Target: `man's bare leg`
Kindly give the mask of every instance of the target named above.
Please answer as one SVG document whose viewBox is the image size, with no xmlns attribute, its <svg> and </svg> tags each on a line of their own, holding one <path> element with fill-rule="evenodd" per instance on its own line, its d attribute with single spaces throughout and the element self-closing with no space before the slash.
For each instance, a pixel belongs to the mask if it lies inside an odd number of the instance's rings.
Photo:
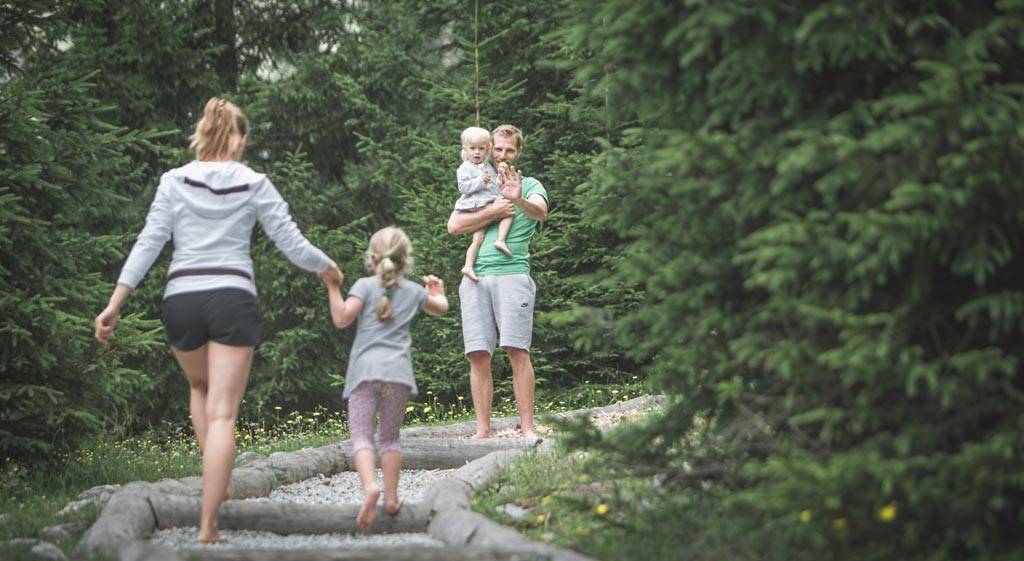
<svg viewBox="0 0 1024 561">
<path fill-rule="evenodd" d="M 469 354 L 471 366 L 470 376 L 471 392 L 477 424 L 476 432 L 473 438 L 490 438 L 490 422 L 493 394 L 493 380 L 491 372 L 491 354 L 484 351 L 477 351 Z"/>
<path fill-rule="evenodd" d="M 521 436 L 525 438 L 536 438 L 533 414 L 534 406 L 535 376 L 529 352 L 522 349 L 506 348 L 513 373 L 513 388 L 520 419 Z"/>
</svg>

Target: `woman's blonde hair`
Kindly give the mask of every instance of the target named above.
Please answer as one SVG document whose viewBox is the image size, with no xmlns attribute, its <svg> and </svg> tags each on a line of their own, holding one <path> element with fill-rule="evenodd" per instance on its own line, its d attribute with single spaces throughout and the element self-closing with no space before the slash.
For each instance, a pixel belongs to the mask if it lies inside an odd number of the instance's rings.
<svg viewBox="0 0 1024 561">
<path fill-rule="evenodd" d="M 403 271 L 412 266 L 412 245 L 407 235 L 401 229 L 391 226 L 377 231 L 371 238 L 366 252 L 367 264 L 371 269 L 376 262 L 376 273 L 380 279 L 382 291 L 382 297 L 376 311 L 378 317 L 381 321 L 390 318 L 393 314 L 390 297 L 392 288 L 399 284 Z"/>
<path fill-rule="evenodd" d="M 217 97 L 213 97 L 205 104 L 203 116 L 196 126 L 195 132 L 191 137 L 190 147 L 195 149 L 197 160 L 221 159 L 226 158 L 236 160 L 240 158 L 243 146 L 242 140 L 248 133 L 248 122 L 242 111 L 233 103 Z"/>
</svg>

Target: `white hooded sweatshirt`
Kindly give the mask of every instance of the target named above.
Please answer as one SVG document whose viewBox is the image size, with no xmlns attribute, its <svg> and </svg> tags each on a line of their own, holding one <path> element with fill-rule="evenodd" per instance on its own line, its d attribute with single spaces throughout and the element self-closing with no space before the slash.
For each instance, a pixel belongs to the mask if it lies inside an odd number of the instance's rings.
<svg viewBox="0 0 1024 561">
<path fill-rule="evenodd" d="M 191 274 L 169 280 L 164 293 L 164 298 L 175 294 L 225 288 L 240 288 L 256 294 L 250 246 L 253 229 L 257 220 L 277 247 L 295 265 L 310 272 L 324 272 L 329 266 L 329 258 L 305 238 L 290 216 L 288 205 L 267 177 L 236 161 L 219 162 L 197 160 L 169 171 L 162 176 L 144 227 L 126 261 L 117 282 L 134 289 L 151 267 L 169 239 L 173 239 L 174 250 L 168 274 L 199 269 L 229 269 L 236 274 Z"/>
</svg>

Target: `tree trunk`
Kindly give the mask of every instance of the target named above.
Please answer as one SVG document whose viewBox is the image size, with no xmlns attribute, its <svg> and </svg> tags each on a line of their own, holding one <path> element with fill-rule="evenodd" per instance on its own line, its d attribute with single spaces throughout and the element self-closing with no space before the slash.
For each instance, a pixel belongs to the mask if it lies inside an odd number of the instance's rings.
<svg viewBox="0 0 1024 561">
<path fill-rule="evenodd" d="M 236 91 L 238 78 L 238 57 L 236 45 L 236 29 L 234 11 L 234 0 L 216 0 L 214 4 L 214 45 L 221 47 L 214 64 L 225 86 L 230 91 Z"/>
</svg>

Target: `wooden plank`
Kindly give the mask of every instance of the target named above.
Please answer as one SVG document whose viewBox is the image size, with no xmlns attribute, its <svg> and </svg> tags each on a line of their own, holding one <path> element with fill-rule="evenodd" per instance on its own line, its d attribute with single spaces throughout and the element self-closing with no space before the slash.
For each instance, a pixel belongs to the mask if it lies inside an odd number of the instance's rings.
<svg viewBox="0 0 1024 561">
<path fill-rule="evenodd" d="M 117 490 L 108 501 L 97 520 L 84 534 L 78 547 L 87 554 L 101 552 L 111 555 L 121 544 L 140 540 L 149 535 L 155 526 L 155 519 L 148 500 L 149 492 L 149 483 L 130 483 Z"/>
<path fill-rule="evenodd" d="M 294 503 L 263 501 L 227 500 L 219 510 L 219 526 L 223 529 L 241 529 L 272 532 L 280 535 L 303 534 L 355 533 L 362 531 L 354 523 L 360 504 L 307 505 Z M 155 518 L 155 526 L 161 529 L 199 525 L 200 498 L 169 495 L 153 495 L 148 500 Z M 426 504 L 406 503 L 396 516 L 387 515 L 382 506 L 378 506 L 376 522 L 369 533 L 379 534 L 411 532 L 421 533 L 426 531 L 429 513 Z"/>
<path fill-rule="evenodd" d="M 395 546 L 397 547 L 370 547 L 354 549 L 345 548 L 276 550 L 201 548 L 188 551 L 186 556 L 197 561 L 506 561 L 534 559 L 539 561 L 548 557 L 531 550 L 505 550 L 493 548 L 465 547 Z"/>
</svg>

